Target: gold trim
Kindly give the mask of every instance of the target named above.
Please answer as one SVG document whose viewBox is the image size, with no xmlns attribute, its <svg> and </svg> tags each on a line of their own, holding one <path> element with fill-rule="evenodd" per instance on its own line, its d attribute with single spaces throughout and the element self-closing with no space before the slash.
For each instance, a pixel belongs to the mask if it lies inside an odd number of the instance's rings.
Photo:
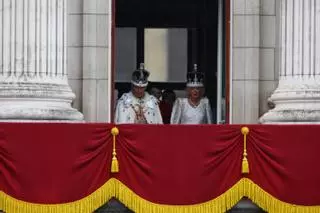
<svg viewBox="0 0 320 213">
<path fill-rule="evenodd" d="M 231 188 L 221 195 L 214 199 L 203 203 L 191 205 L 163 205 L 150 202 L 140 197 L 117 179 L 112 178 L 101 187 L 93 193 L 82 199 L 74 202 L 62 204 L 36 204 L 24 202 L 11 197 L 0 191 L 0 209 L 1 209 L 8 213 L 90 213 L 94 211 L 110 200 L 114 196 L 136 213 L 143 213 L 147 212 L 154 213 L 208 213 L 208 212 L 221 213 L 225 212 L 230 209 L 244 197 L 247 197 L 267 212 L 272 213 L 313 213 L 320 212 L 320 206 L 301 206 L 283 202 L 277 199 L 262 189 L 252 181 L 246 178 L 243 178 Z"/>
</svg>

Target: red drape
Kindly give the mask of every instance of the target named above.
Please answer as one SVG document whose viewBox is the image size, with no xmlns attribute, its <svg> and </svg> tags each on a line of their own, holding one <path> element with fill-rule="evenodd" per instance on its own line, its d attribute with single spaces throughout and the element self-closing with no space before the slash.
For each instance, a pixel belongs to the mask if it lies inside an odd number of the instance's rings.
<svg viewBox="0 0 320 213">
<path fill-rule="evenodd" d="M 0 190 L 20 200 L 35 203 L 61 203 L 74 201 L 84 197 L 93 192 L 110 178 L 109 167 L 111 159 L 111 150 L 112 148 L 110 131 L 111 125 L 62 124 L 0 124 Z"/>
<path fill-rule="evenodd" d="M 116 147 L 120 170 L 118 174 L 110 174 L 112 151 L 112 136 L 109 132 L 114 125 L 108 124 L 0 124 L 0 190 L 13 197 L 27 202 L 53 204 L 76 201 L 90 194 L 100 187 L 112 177 L 116 178 L 141 197 L 149 201 L 160 204 L 183 205 L 200 203 L 211 200 L 225 192 L 235 184 L 243 177 L 247 177 L 264 190 L 280 200 L 289 203 L 299 205 L 320 205 L 320 170 L 316 167 L 320 159 L 320 144 L 316 136 L 320 126 L 295 126 L 249 125 L 250 132 L 248 136 L 247 148 L 250 171 L 248 175 L 241 174 L 241 166 L 243 150 L 243 138 L 240 125 L 205 125 L 201 126 L 155 125 L 122 125 L 118 126 L 120 133 L 117 137 Z"/>
</svg>

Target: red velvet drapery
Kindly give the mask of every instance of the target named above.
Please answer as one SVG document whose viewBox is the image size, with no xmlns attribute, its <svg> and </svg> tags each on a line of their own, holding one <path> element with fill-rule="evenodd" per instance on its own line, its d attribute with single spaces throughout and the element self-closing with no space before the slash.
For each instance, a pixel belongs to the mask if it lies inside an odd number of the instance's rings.
<svg viewBox="0 0 320 213">
<path fill-rule="evenodd" d="M 116 149 L 120 172 L 115 174 L 110 172 L 112 153 L 112 136 L 110 132 L 113 124 L 22 124 L 9 123 L 0 125 L 0 189 L 3 193 L 19 200 L 32 203 L 49 204 L 58 204 L 76 201 L 92 194 L 111 178 L 117 179 L 141 198 L 156 204 L 177 205 L 199 204 L 215 199 L 230 189 L 243 178 L 247 178 L 279 201 L 290 204 L 306 206 L 320 206 L 320 170 L 318 169 L 320 144 L 317 136 L 320 126 L 314 125 L 279 126 L 275 125 L 248 125 L 250 131 L 247 137 L 247 149 L 250 174 L 241 174 L 241 166 L 243 150 L 243 137 L 240 125 L 207 125 L 199 126 L 159 125 L 122 125 L 118 126 L 120 134 L 116 138 Z"/>
</svg>

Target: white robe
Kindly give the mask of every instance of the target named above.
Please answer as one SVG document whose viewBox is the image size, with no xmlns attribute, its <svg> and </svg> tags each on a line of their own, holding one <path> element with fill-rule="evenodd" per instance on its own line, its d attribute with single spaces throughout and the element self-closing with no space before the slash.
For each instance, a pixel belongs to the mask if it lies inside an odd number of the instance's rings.
<svg viewBox="0 0 320 213">
<path fill-rule="evenodd" d="M 145 123 L 150 124 L 162 124 L 162 118 L 157 99 L 153 96 L 149 95 L 146 91 L 143 98 L 136 98 L 131 92 L 122 95 L 122 97 L 118 100 L 116 109 L 115 118 L 115 123 L 120 124 L 125 123 L 130 124 L 139 123 L 139 121 L 137 121 L 137 116 L 136 112 L 141 108 L 145 119 Z"/>
<path fill-rule="evenodd" d="M 172 112 L 171 116 L 171 120 L 170 123 L 173 124 L 212 124 L 212 113 L 209 101 L 207 98 L 202 98 L 197 106 L 193 106 L 189 103 L 188 98 L 178 98 L 175 102 Z"/>
</svg>

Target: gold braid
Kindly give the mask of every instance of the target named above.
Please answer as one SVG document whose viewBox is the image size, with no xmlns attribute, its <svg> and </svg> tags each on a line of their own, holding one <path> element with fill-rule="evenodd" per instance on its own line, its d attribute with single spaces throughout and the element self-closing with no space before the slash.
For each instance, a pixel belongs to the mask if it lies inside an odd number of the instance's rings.
<svg viewBox="0 0 320 213">
<path fill-rule="evenodd" d="M 146 118 L 143 112 L 141 105 L 138 106 L 139 108 L 138 112 L 131 103 L 131 107 L 135 113 L 136 116 L 136 120 L 140 121 L 144 121 L 144 123 L 148 124 L 146 123 L 148 123 Z M 142 118 L 142 119 L 139 118 L 143 117 Z"/>
</svg>

